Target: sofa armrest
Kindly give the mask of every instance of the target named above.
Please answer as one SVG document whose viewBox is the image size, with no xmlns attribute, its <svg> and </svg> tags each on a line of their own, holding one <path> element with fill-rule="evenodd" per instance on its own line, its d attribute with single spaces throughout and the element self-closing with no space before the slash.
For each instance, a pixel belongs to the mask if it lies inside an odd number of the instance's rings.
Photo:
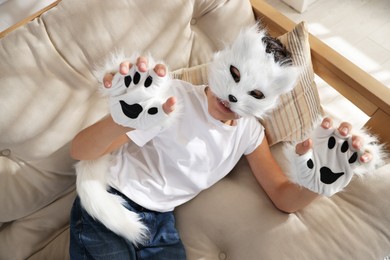
<svg viewBox="0 0 390 260">
<path fill-rule="evenodd" d="M 370 117 L 365 126 L 378 135 L 381 141 L 390 145 L 390 131 L 388 131 L 390 124 L 390 89 L 324 43 L 314 36 L 310 34 L 310 40 L 312 60 L 315 73 L 332 87 L 349 100 Z M 270 33 L 274 36 L 278 36 L 294 29 L 295 23 L 268 4 L 261 0 L 251 0 L 252 7 L 257 18 L 261 20 L 267 27 Z"/>
</svg>

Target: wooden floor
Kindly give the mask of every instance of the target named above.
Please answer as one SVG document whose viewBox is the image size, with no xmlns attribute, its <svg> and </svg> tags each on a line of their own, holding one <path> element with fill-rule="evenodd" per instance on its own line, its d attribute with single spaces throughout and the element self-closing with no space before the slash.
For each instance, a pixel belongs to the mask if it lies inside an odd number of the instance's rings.
<svg viewBox="0 0 390 260">
<path fill-rule="evenodd" d="M 310 32 L 319 38 L 380 81 L 390 87 L 390 0 L 318 0 L 311 4 L 304 13 L 300 14 L 280 0 L 265 0 L 270 4 L 294 21 L 297 22 L 304 20 L 308 22 Z"/>
<path fill-rule="evenodd" d="M 271 5 L 295 22 L 305 21 L 308 23 L 309 31 L 334 49 L 390 88 L 390 0 L 317 0 L 308 7 L 304 13 L 299 13 L 280 0 L 265 0 Z M 325 105 L 326 112 L 332 116 L 345 118 L 350 121 L 355 122 L 360 126 L 368 119 L 363 113 L 358 112 L 354 106 L 340 96 L 338 93 L 327 87 L 325 83 L 317 79 L 317 84 L 319 88 L 320 96 Z M 340 117 L 340 107 L 346 108 L 342 115 Z"/>
</svg>

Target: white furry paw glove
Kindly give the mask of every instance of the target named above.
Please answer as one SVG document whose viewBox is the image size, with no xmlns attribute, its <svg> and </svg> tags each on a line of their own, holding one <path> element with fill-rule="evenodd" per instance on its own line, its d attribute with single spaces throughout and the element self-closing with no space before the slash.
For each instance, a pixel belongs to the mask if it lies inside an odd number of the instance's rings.
<svg viewBox="0 0 390 260">
<path fill-rule="evenodd" d="M 359 150 L 355 150 L 352 145 L 352 135 L 342 136 L 336 128 L 325 129 L 319 125 L 313 132 L 311 136 L 313 143 L 313 148 L 303 155 L 299 155 L 295 153 L 295 146 L 291 145 L 287 146 L 284 151 L 286 156 L 289 160 L 290 171 L 289 174 L 291 181 L 312 191 L 325 196 L 329 197 L 340 191 L 349 184 L 354 174 L 359 175 L 372 172 L 381 162 L 381 146 L 377 144 L 376 138 L 364 132 L 357 134 L 364 139 L 365 144 Z M 361 162 L 360 159 L 364 152 L 368 152 L 372 155 L 372 159 L 366 163 Z"/>
<path fill-rule="evenodd" d="M 110 112 L 113 119 L 117 124 L 127 127 L 144 130 L 156 126 L 163 125 L 166 120 L 169 116 L 164 112 L 162 106 L 169 97 L 168 91 L 171 80 L 167 72 L 165 77 L 158 76 L 153 69 L 154 65 L 154 61 L 149 61 L 150 69 L 145 72 L 139 72 L 134 62 L 132 67 L 127 75 L 123 75 L 116 73 L 112 81 L 112 87 L 104 89 L 105 94 L 109 96 L 109 100 Z"/>
</svg>

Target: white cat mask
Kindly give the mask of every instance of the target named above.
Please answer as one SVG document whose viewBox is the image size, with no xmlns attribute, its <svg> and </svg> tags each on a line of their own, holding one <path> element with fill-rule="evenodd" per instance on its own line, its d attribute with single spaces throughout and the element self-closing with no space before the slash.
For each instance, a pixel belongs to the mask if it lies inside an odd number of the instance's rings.
<svg viewBox="0 0 390 260">
<path fill-rule="evenodd" d="M 298 76 L 298 69 L 292 66 L 292 61 L 289 53 L 279 41 L 267 35 L 265 30 L 256 25 L 242 30 L 234 42 L 223 50 L 215 54 L 212 62 L 209 67 L 209 80 L 210 88 L 215 95 L 220 99 L 222 103 L 240 116 L 245 116 L 252 115 L 258 117 L 262 117 L 265 113 L 276 105 L 277 98 L 282 94 L 292 90 Z"/>
</svg>

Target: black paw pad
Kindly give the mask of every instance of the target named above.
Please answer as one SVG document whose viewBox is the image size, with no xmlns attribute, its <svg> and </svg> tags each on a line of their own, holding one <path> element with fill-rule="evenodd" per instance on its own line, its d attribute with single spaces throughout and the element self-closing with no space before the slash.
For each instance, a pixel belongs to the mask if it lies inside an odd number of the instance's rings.
<svg viewBox="0 0 390 260">
<path fill-rule="evenodd" d="M 307 166 L 309 169 L 313 169 L 314 168 L 314 164 L 312 160 L 313 159 L 309 159 L 307 162 Z"/>
<path fill-rule="evenodd" d="M 348 161 L 350 164 L 355 163 L 357 161 L 358 157 L 358 153 L 356 152 L 354 152 Z"/>
<path fill-rule="evenodd" d="M 341 147 L 341 152 L 344 153 L 348 151 L 349 147 L 348 141 L 344 141 Z"/>
<path fill-rule="evenodd" d="M 130 75 L 126 76 L 124 78 L 125 87 L 126 85 L 127 89 L 130 85 L 132 81 L 132 79 Z"/>
<path fill-rule="evenodd" d="M 132 119 L 136 119 L 143 110 L 142 106 L 136 103 L 131 105 L 127 104 L 125 101 L 121 100 L 120 102 L 119 100 L 122 110 L 122 112 L 128 117 Z"/>
<path fill-rule="evenodd" d="M 336 143 L 336 139 L 332 136 L 331 136 L 328 141 L 328 147 L 329 149 L 333 149 L 335 147 Z"/>
<path fill-rule="evenodd" d="M 150 85 L 151 87 L 152 81 L 153 83 L 153 78 L 150 76 L 149 75 L 145 81 L 144 85 L 147 89 Z"/>
<path fill-rule="evenodd" d="M 134 78 L 133 81 L 136 86 L 139 82 L 141 78 L 141 76 L 139 72 L 137 72 L 134 74 Z"/>
<path fill-rule="evenodd" d="M 326 167 L 321 167 L 320 172 L 320 179 L 322 183 L 327 184 L 331 184 L 335 182 L 343 175 L 344 175 L 344 172 L 337 173 L 333 173 L 333 172 L 330 168 Z"/>
<path fill-rule="evenodd" d="M 154 115 L 158 113 L 158 108 L 156 107 L 152 107 L 149 109 L 148 110 L 147 112 L 149 113 L 147 114 Z"/>
</svg>

